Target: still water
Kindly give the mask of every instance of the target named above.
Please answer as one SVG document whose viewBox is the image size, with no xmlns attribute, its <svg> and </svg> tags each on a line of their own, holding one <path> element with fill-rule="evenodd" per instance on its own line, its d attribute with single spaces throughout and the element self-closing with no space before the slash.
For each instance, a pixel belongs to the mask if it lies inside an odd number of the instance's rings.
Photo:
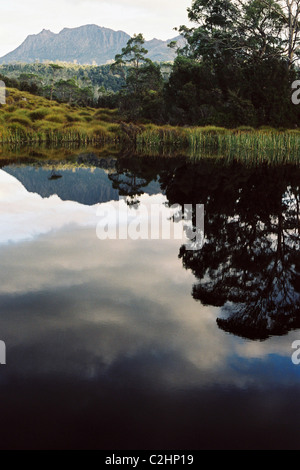
<svg viewBox="0 0 300 470">
<path fill-rule="evenodd" d="M 180 158 L 100 157 L 83 153 L 64 163 L 5 160 L 0 171 L 0 338 L 7 346 L 7 366 L 0 366 L 1 411 L 0 448 L 5 449 L 162 449 L 299 449 L 298 428 L 299 419 L 300 367 L 292 363 L 292 343 L 300 339 L 300 257 L 299 244 L 300 168 L 287 166 L 250 168 L 204 158 L 197 163 Z M 126 204 L 134 213 L 140 205 L 205 204 L 205 244 L 200 251 L 187 251 L 181 240 L 99 240 L 96 235 L 97 211 L 109 203 L 123 211 Z"/>
</svg>

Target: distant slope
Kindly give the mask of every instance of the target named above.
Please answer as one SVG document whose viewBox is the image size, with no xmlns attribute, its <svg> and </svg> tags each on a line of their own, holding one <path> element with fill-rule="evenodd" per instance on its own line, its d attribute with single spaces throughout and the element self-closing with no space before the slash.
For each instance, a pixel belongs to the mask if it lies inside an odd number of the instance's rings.
<svg viewBox="0 0 300 470">
<path fill-rule="evenodd" d="M 94 64 L 101 65 L 113 60 L 116 54 L 120 53 L 122 49 L 130 38 L 128 34 L 122 31 L 116 31 L 95 25 L 87 25 L 72 29 L 66 28 L 57 34 L 45 29 L 40 34 L 28 36 L 20 46 L 0 59 L 0 64 L 17 62 L 28 63 L 49 61 L 52 62 L 58 61 L 82 64 Z M 145 43 L 145 46 L 149 51 L 148 57 L 154 61 L 170 61 L 174 59 L 175 55 L 174 51 L 167 47 L 170 41 L 163 41 L 158 39 L 154 39 Z"/>
</svg>

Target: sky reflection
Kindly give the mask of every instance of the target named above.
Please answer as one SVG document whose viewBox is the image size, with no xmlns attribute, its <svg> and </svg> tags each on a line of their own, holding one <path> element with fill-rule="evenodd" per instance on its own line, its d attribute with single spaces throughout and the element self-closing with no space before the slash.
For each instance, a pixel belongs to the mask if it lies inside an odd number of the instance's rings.
<svg viewBox="0 0 300 470">
<path fill-rule="evenodd" d="M 262 443 L 280 428 L 287 430 L 285 438 L 292 444 L 290 422 L 299 413 L 294 405 L 300 386 L 300 370 L 291 363 L 291 343 L 299 338 L 299 331 L 261 342 L 249 341 L 230 335 L 217 327 L 218 308 L 205 307 L 191 297 L 191 292 L 195 279 L 192 273 L 184 269 L 178 256 L 181 244 L 180 240 L 161 241 L 97 240 L 95 228 L 97 221 L 95 208 L 61 200 L 55 196 L 45 199 L 27 192 L 16 179 L 0 171 L 0 266 L 0 338 L 7 344 L 7 366 L 0 369 L 0 385 L 4 410 L 2 419 L 8 435 L 0 430 L 1 446 L 11 448 L 18 444 L 25 447 L 51 447 L 145 448 L 194 448 L 223 447 L 252 445 L 256 438 Z M 22 427 L 16 440 L 14 424 L 21 415 L 30 428 L 29 434 Z M 144 201 L 162 200 L 163 196 L 145 196 Z M 277 445 L 276 436 L 267 442 Z M 83 432 L 85 425 L 90 430 Z"/>
</svg>

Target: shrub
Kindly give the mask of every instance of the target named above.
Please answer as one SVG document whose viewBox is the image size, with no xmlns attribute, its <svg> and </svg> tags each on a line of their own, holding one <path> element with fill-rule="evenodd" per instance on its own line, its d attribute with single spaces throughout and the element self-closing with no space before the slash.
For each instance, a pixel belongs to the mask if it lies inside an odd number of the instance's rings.
<svg viewBox="0 0 300 470">
<path fill-rule="evenodd" d="M 86 111 L 81 111 L 79 114 L 79 116 L 86 117 L 90 117 L 90 113 Z"/>
<path fill-rule="evenodd" d="M 92 133 L 94 137 L 100 140 L 106 140 L 108 137 L 109 139 L 109 133 L 104 127 L 100 126 L 99 126 L 92 129 Z"/>
<path fill-rule="evenodd" d="M 226 128 L 213 126 L 205 126 L 207 127 L 200 128 L 198 129 L 202 132 L 200 133 L 211 135 L 217 135 L 224 134 L 228 133 L 228 130 Z"/>
<path fill-rule="evenodd" d="M 268 126 L 262 126 L 258 129 L 261 131 L 268 132 L 276 132 L 276 129 L 272 128 L 274 127 Z"/>
<path fill-rule="evenodd" d="M 38 129 L 44 131 L 52 131 L 59 130 L 62 128 L 62 124 L 60 123 L 50 122 L 44 121 L 39 127 Z"/>
<path fill-rule="evenodd" d="M 109 132 L 118 133 L 120 130 L 120 126 L 117 124 L 110 124 L 107 128 L 107 129 Z"/>
<path fill-rule="evenodd" d="M 10 123 L 16 123 L 26 127 L 31 127 L 32 125 L 32 121 L 28 118 L 25 116 L 21 116 L 13 115 L 9 120 Z"/>
<path fill-rule="evenodd" d="M 29 115 L 32 120 L 35 121 L 44 119 L 49 113 L 49 110 L 48 110 L 44 108 L 41 108 L 31 112 Z"/>
<path fill-rule="evenodd" d="M 58 123 L 61 124 L 65 122 L 65 117 L 59 114 L 51 114 L 46 117 L 46 121 L 54 123 Z"/>
<path fill-rule="evenodd" d="M 65 119 L 68 123 L 77 122 L 81 121 L 80 117 L 74 114 L 73 115 L 71 114 L 66 114 L 65 117 Z"/>
<path fill-rule="evenodd" d="M 12 113 L 17 110 L 17 107 L 14 105 L 10 105 L 6 107 L 6 111 L 10 113 Z"/>
<path fill-rule="evenodd" d="M 253 127 L 249 126 L 240 126 L 235 130 L 243 132 L 255 132 L 255 129 Z"/>
<path fill-rule="evenodd" d="M 26 127 L 17 122 L 13 123 L 12 123 L 7 126 L 7 130 L 9 130 L 11 134 L 18 136 L 16 137 L 25 138 L 27 134 L 27 132 Z"/>
</svg>

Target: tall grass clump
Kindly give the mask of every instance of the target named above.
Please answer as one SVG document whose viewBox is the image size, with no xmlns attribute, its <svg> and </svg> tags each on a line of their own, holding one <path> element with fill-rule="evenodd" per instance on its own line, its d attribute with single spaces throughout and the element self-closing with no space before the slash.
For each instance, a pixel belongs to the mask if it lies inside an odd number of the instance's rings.
<svg viewBox="0 0 300 470">
<path fill-rule="evenodd" d="M 29 113 L 29 115 L 32 121 L 36 121 L 44 119 L 49 113 L 49 110 L 45 108 L 39 108 L 41 109 L 37 109 Z"/>
<path fill-rule="evenodd" d="M 165 147 L 180 148 L 194 157 L 200 157 L 202 154 L 209 153 L 225 155 L 231 158 L 237 159 L 252 160 L 258 162 L 268 161 L 276 163 L 277 161 L 300 162 L 300 131 L 294 130 L 284 132 L 267 127 L 257 130 L 246 127 L 242 127 L 231 130 L 214 126 L 182 128 L 172 127 L 146 126 L 138 135 L 137 140 L 138 150 L 143 151 L 143 148 L 152 150 L 155 148 L 159 151 Z"/>
<path fill-rule="evenodd" d="M 18 115 L 10 117 L 8 122 L 14 124 L 19 124 L 25 127 L 31 127 L 33 123 L 32 122 L 28 117 L 24 116 L 16 116 Z"/>
</svg>

